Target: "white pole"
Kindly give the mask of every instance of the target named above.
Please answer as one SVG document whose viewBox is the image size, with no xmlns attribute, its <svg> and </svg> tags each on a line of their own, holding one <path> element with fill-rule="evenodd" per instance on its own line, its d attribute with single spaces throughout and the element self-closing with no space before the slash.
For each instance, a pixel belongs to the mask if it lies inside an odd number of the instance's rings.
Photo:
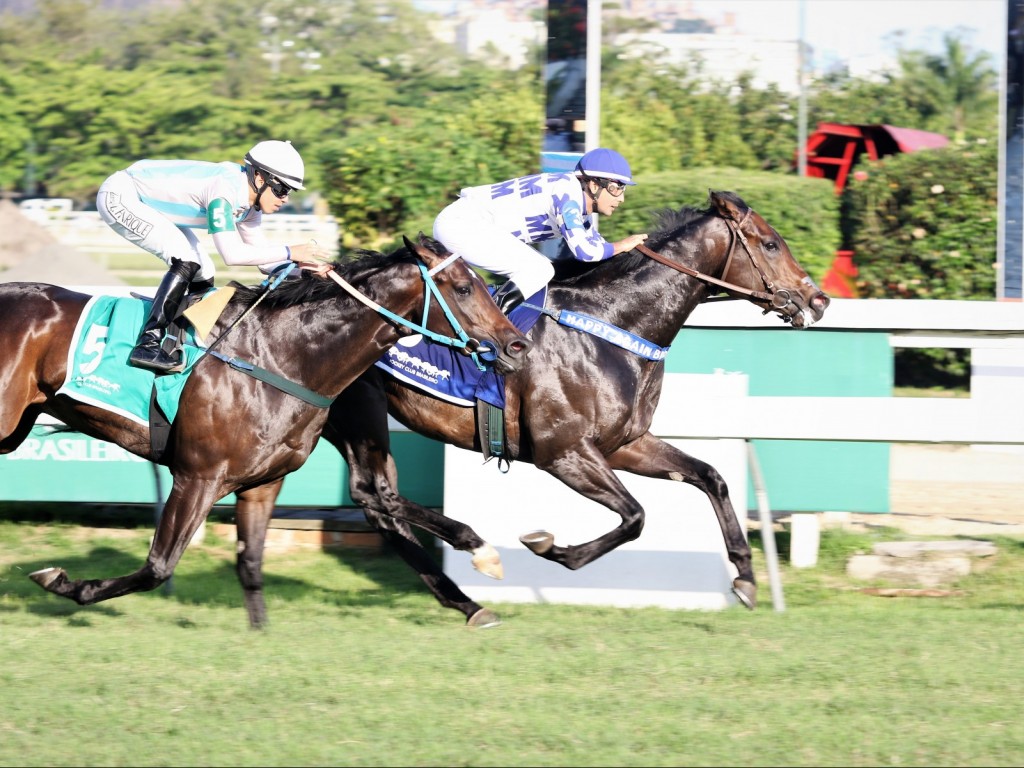
<svg viewBox="0 0 1024 768">
<path fill-rule="evenodd" d="M 799 113 L 798 118 L 798 176 L 802 177 L 806 176 L 807 160 L 806 149 L 808 130 L 807 119 L 806 75 L 805 32 L 805 26 L 806 5 L 805 0 L 800 0 L 799 8 L 798 61 Z"/>
<path fill-rule="evenodd" d="M 774 524 L 770 509 L 766 488 L 753 443 L 748 438 L 746 442 L 752 482 L 754 486 L 759 515 L 762 542 L 774 608 L 778 612 L 785 612 L 785 604 L 779 569 L 777 550 L 774 532 Z"/>
<path fill-rule="evenodd" d="M 601 52 L 602 31 L 601 26 L 601 10 L 602 0 L 588 0 L 587 19 L 586 99 L 585 150 L 590 151 L 600 145 L 600 126 Z"/>
</svg>

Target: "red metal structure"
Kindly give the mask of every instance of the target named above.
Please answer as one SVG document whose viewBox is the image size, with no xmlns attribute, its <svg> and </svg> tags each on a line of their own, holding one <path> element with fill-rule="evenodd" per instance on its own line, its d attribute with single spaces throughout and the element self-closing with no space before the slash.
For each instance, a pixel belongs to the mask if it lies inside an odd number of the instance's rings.
<svg viewBox="0 0 1024 768">
<path fill-rule="evenodd" d="M 948 137 L 936 133 L 881 124 L 865 125 L 819 123 L 816 130 L 808 139 L 806 147 L 806 176 L 833 180 L 837 196 L 844 191 L 852 168 L 864 153 L 873 161 L 889 155 L 943 147 L 949 143 Z M 852 282 L 857 273 L 852 250 L 838 250 L 833 264 L 823 280 L 822 288 L 831 295 L 847 298 L 853 297 Z"/>
<path fill-rule="evenodd" d="M 888 155 L 946 146 L 949 141 L 947 137 L 936 133 L 881 124 L 873 125 L 853 125 L 830 123 L 819 123 L 817 129 L 809 138 L 806 146 L 807 176 L 834 179 L 837 194 L 844 190 L 851 169 L 863 153 L 867 154 L 869 159 L 876 160 Z"/>
</svg>

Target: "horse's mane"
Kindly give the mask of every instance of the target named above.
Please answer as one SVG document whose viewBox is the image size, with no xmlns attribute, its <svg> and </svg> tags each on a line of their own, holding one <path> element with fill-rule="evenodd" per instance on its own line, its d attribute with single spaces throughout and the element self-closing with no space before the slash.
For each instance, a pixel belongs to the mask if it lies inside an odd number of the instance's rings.
<svg viewBox="0 0 1024 768">
<path fill-rule="evenodd" d="M 336 297 L 344 290 L 330 278 L 319 278 L 307 272 L 299 272 L 299 279 L 285 279 L 261 301 L 262 306 L 270 308 L 283 308 L 328 300 Z M 361 249 L 355 250 L 345 259 L 330 262 L 336 273 L 348 282 L 352 281 L 353 275 L 383 269 L 395 263 L 411 258 L 411 252 L 403 247 L 391 253 L 385 253 Z M 245 306 L 251 306 L 263 293 L 264 289 L 259 286 L 247 285 L 231 282 L 236 289 L 234 300 Z"/>
<path fill-rule="evenodd" d="M 647 246 L 656 251 L 666 243 L 685 237 L 685 231 L 696 222 L 715 212 L 709 205 L 703 208 L 684 206 L 678 209 L 665 209 L 657 210 L 652 214 L 653 224 L 653 231 L 649 232 Z M 554 280 L 563 283 L 571 283 L 580 277 L 600 269 L 613 269 L 619 272 L 629 272 L 648 259 L 636 250 L 599 262 L 584 262 L 571 258 L 558 259 L 554 262 L 555 272 Z M 722 192 L 718 194 L 742 207 L 747 206 L 734 192 Z"/>
</svg>

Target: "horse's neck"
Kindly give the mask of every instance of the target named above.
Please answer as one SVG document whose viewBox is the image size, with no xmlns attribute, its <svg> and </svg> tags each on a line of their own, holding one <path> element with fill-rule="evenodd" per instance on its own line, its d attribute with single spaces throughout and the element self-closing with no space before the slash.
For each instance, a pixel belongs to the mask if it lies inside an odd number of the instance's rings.
<svg viewBox="0 0 1024 768">
<path fill-rule="evenodd" d="M 260 339 L 253 348 L 256 358 L 269 358 L 270 365 L 253 358 L 254 363 L 289 373 L 296 382 L 326 396 L 336 396 L 398 340 L 398 335 L 388 321 L 374 310 L 353 298 L 334 297 L 313 303 L 276 310 L 261 323 Z M 353 286 L 390 311 L 408 311 L 391 297 L 399 295 L 399 281 L 387 282 L 387 276 L 377 277 L 378 284 L 352 282 Z"/>
<path fill-rule="evenodd" d="M 708 293 L 705 285 L 650 259 L 646 259 L 635 268 L 615 274 L 594 275 L 595 279 L 562 285 L 553 282 L 552 300 L 558 308 L 591 315 L 596 318 L 619 327 L 658 345 L 669 346 L 692 312 Z"/>
</svg>

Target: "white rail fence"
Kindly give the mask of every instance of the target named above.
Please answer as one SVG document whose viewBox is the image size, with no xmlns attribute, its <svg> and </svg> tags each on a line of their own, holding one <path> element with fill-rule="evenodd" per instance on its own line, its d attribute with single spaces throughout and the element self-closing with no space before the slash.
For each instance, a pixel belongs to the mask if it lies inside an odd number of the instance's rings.
<svg viewBox="0 0 1024 768">
<path fill-rule="evenodd" d="M 972 368 L 969 398 L 845 397 L 748 397 L 746 373 L 668 374 L 651 431 L 719 469 L 729 486 L 734 506 L 745 521 L 747 478 L 753 479 L 775 610 L 784 610 L 773 539 L 769 489 L 762 486 L 751 440 L 817 440 L 1000 445 L 1006 450 L 1021 450 L 1024 435 L 1024 304 L 999 302 L 835 300 L 820 325 L 806 331 L 780 330 L 784 333 L 815 333 L 815 329 L 888 334 L 891 346 L 971 348 Z M 514 464 L 507 476 L 498 477 L 492 465 L 481 466 L 478 455 L 448 447 L 445 456 L 445 514 L 469 524 L 497 547 L 507 567 L 503 582 L 489 580 L 472 570 L 463 554 L 445 547 L 445 570 L 472 598 L 483 601 L 544 602 L 713 609 L 735 604 L 730 585 L 736 573 L 725 552 L 717 522 L 705 496 L 688 486 L 619 473 L 620 479 L 646 508 L 647 520 L 643 535 L 575 573 L 535 557 L 522 547 L 517 536 L 535 527 L 553 531 L 558 545 L 577 544 L 595 538 L 618 524 L 618 518 L 529 465 Z M 730 328 L 779 328 L 776 317 L 760 318 L 739 302 L 699 306 L 687 327 Z M 805 513 L 792 530 L 792 551 L 805 548 L 798 536 L 817 536 L 817 516 Z"/>
<path fill-rule="evenodd" d="M 101 266 L 115 274 L 129 271 L 112 268 L 111 257 L 123 255 L 145 255 L 139 248 L 119 236 L 103 222 L 96 211 L 73 211 L 69 202 L 63 203 L 58 199 L 38 201 L 38 206 L 21 206 L 22 212 L 32 220 L 41 225 L 60 243 L 92 256 Z M 339 228 L 332 216 L 277 213 L 263 218 L 262 228 L 272 242 L 282 245 L 294 244 L 314 240 L 329 251 L 332 259 L 338 255 Z M 216 252 L 210 234 L 196 229 L 197 235 L 211 254 Z M 158 277 L 163 274 L 163 270 L 153 269 L 153 276 Z M 129 270 L 134 274 L 139 274 L 139 270 Z"/>
<path fill-rule="evenodd" d="M 678 391 L 665 391 L 655 418 L 654 431 L 661 436 L 704 438 L 775 439 L 1021 445 L 1024 438 L 1024 303 L 985 301 L 841 300 L 834 300 L 821 323 L 810 329 L 886 333 L 892 347 L 967 348 L 971 350 L 970 398 L 846 397 L 748 397 L 732 403 L 727 411 L 712 406 L 688 410 Z M 748 307 L 724 303 L 700 306 L 691 317 L 689 327 L 771 328 L 777 326 L 777 318 L 752 316 Z M 799 418 L 780 418 L 781 414 L 798 414 Z M 837 422 L 836 413 L 845 415 Z"/>
</svg>

